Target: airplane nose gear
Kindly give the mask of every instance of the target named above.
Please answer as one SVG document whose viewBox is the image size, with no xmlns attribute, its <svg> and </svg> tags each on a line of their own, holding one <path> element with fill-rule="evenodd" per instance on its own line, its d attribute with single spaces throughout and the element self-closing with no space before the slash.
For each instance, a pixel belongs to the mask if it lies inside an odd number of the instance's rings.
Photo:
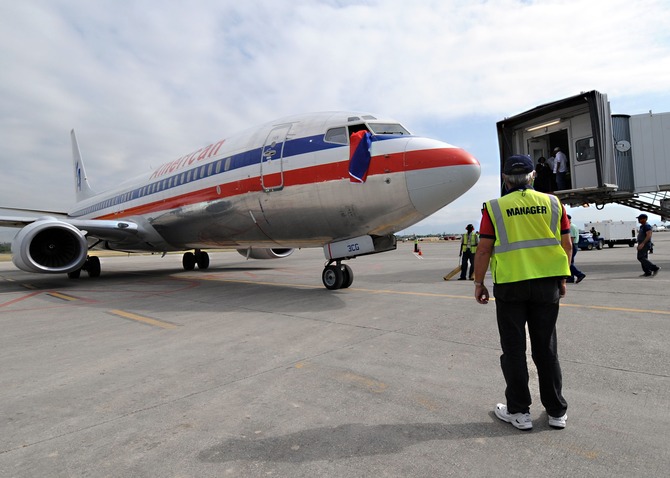
<svg viewBox="0 0 670 478">
<path fill-rule="evenodd" d="M 343 288 L 348 288 L 353 282 L 354 275 L 352 270 L 348 265 L 342 264 L 338 260 L 334 266 L 332 262 L 330 262 L 326 266 L 322 274 L 322 280 L 325 287 L 330 290 L 335 290 Z"/>
</svg>

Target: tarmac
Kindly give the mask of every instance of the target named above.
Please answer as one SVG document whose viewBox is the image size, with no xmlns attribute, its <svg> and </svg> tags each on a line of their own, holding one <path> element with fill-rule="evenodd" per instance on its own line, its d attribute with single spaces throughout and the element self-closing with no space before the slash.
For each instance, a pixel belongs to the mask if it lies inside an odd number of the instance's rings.
<svg viewBox="0 0 670 478">
<path fill-rule="evenodd" d="M 351 288 L 328 292 L 320 282 L 324 259 L 321 249 L 300 250 L 284 260 L 247 261 L 235 252 L 210 252 L 210 269 L 183 272 L 179 255 L 102 257 L 102 275 L 97 279 L 29 274 L 16 270 L 11 262 L 0 262 L 0 477 L 347 477 L 661 477 L 670 471 L 670 233 L 655 233 L 652 260 L 663 268 L 655 278 L 644 278 L 633 248 L 625 246 L 578 252 L 575 263 L 588 276 L 580 284 L 570 284 L 559 315 L 558 340 L 569 418 L 565 430 L 550 429 L 537 392 L 537 379 L 530 355 L 533 431 L 522 432 L 497 419 L 491 410 L 505 399 L 494 303 L 478 305 L 471 281 L 441 280 L 458 262 L 458 242 L 420 243 L 422 255 L 413 254 L 413 242 L 401 243 L 396 251 L 350 260 L 356 278 Z"/>
</svg>

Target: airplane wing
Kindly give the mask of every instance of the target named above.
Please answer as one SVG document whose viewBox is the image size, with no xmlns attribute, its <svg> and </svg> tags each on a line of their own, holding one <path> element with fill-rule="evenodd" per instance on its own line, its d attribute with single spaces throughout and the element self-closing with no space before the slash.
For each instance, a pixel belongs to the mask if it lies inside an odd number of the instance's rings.
<svg viewBox="0 0 670 478">
<path fill-rule="evenodd" d="M 34 222 L 42 216 L 52 216 L 60 218 L 65 218 L 68 214 L 64 212 L 20 208 L 4 207 L 0 207 L 0 211 L 15 211 L 22 214 L 31 214 L 28 216 L 22 216 L 14 215 L 6 216 L 0 215 L 0 227 L 20 228 L 25 226 Z"/>
<path fill-rule="evenodd" d="M 7 216 L 0 216 L 0 227 L 20 228 L 32 223 L 36 221 L 39 218 L 33 217 Z"/>
<path fill-rule="evenodd" d="M 0 216 L 0 227 L 22 228 L 30 224 L 43 221 L 46 222 L 63 222 L 72 225 L 86 234 L 104 240 L 117 240 L 126 238 L 130 235 L 134 236 L 138 234 L 139 228 L 138 224 L 132 221 L 125 220 L 121 221 L 109 220 L 80 220 L 63 217 L 41 216 L 43 217 L 22 216 Z"/>
</svg>

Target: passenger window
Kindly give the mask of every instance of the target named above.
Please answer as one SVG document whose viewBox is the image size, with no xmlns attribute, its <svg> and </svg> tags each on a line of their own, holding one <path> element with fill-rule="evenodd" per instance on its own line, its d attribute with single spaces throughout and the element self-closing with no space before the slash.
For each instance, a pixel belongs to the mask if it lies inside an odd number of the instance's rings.
<svg viewBox="0 0 670 478">
<path fill-rule="evenodd" d="M 324 140 L 326 142 L 341 144 L 347 144 L 348 140 L 346 131 L 346 127 L 339 127 L 333 128 L 328 130 L 325 135 Z"/>
</svg>

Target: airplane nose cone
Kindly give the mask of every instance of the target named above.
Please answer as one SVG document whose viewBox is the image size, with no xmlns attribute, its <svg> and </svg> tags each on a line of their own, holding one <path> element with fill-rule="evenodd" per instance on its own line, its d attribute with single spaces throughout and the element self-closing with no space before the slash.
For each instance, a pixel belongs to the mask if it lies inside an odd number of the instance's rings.
<svg viewBox="0 0 670 478">
<path fill-rule="evenodd" d="M 478 161 L 471 154 L 464 150 L 445 143 L 425 138 L 414 138 L 406 145 L 405 158 L 406 181 L 410 199 L 417 211 L 427 217 L 458 198 L 471 188 L 479 179 L 481 172 L 481 167 Z"/>
</svg>

